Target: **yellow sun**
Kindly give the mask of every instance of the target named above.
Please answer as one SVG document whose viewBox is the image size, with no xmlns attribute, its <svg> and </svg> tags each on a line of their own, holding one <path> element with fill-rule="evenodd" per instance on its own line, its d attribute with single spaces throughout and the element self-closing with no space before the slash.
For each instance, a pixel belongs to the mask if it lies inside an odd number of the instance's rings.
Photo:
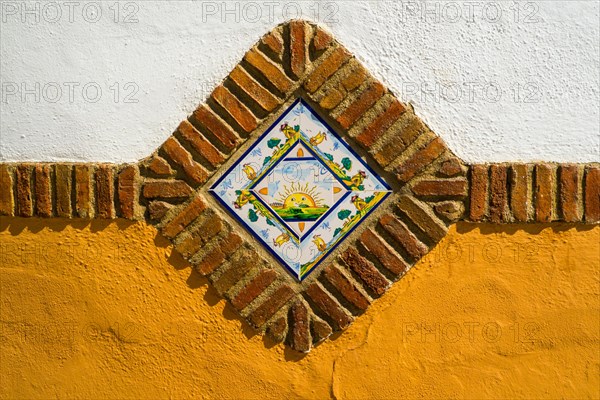
<svg viewBox="0 0 600 400">
<path fill-rule="evenodd" d="M 283 208 L 298 207 L 320 207 L 321 199 L 315 187 L 309 188 L 308 183 L 304 185 L 291 183 L 290 187 L 284 185 L 284 190 L 278 194 L 279 196 L 278 201 L 283 204 Z"/>
<path fill-rule="evenodd" d="M 309 194 L 301 192 L 293 193 L 286 197 L 283 204 L 284 208 L 305 206 L 312 207 L 316 207 L 316 204 L 313 198 Z"/>
</svg>

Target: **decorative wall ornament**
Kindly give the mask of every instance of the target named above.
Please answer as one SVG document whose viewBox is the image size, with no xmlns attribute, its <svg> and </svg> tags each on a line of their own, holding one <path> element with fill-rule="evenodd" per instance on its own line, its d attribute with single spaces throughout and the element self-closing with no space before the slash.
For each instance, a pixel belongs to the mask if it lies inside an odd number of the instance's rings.
<svg viewBox="0 0 600 400">
<path fill-rule="evenodd" d="M 564 221 L 597 224 L 600 220 L 600 164 L 511 163 L 467 166 L 416 116 L 411 106 L 402 103 L 325 30 L 307 22 L 294 20 L 274 28 L 256 44 L 203 104 L 148 158 L 132 165 L 27 163 L 0 164 L 0 215 L 22 217 L 109 218 L 144 219 L 153 224 L 174 246 L 253 327 L 303 353 L 332 334 L 345 328 L 446 235 L 448 226 L 460 220 L 495 223 Z"/>
</svg>

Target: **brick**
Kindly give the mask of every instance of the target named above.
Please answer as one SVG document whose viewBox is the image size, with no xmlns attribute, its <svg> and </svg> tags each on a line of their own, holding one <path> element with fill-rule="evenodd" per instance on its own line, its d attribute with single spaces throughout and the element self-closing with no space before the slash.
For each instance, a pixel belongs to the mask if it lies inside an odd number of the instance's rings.
<svg viewBox="0 0 600 400">
<path fill-rule="evenodd" d="M 298 301 L 291 306 L 291 321 L 292 329 L 290 337 L 290 347 L 299 352 L 307 353 L 311 348 L 310 326 L 308 310 L 302 301 Z"/>
<path fill-rule="evenodd" d="M 222 85 L 219 85 L 213 92 L 211 96 L 236 122 L 245 132 L 249 133 L 256 129 L 258 122 L 256 118 L 248 108 L 234 95 L 226 88 Z"/>
<path fill-rule="evenodd" d="M 397 204 L 398 209 L 409 217 L 411 221 L 425 233 L 429 237 L 436 242 L 440 241 L 446 234 L 447 228 L 439 219 L 428 212 L 429 207 L 425 204 L 418 201 L 411 196 L 401 195 Z"/>
<path fill-rule="evenodd" d="M 346 97 L 346 92 L 341 90 L 337 86 L 327 91 L 324 97 L 320 100 L 319 104 L 322 108 L 326 110 L 330 110 L 334 108 L 341 103 L 341 101 Z"/>
<path fill-rule="evenodd" d="M 151 201 L 148 205 L 148 210 L 149 216 L 152 221 L 160 221 L 165 215 L 172 207 L 172 205 L 163 201 L 157 201 Z"/>
<path fill-rule="evenodd" d="M 585 171 L 585 222 L 600 222 L 600 168 L 596 167 L 588 167 Z"/>
<path fill-rule="evenodd" d="M 423 257 L 428 252 L 428 248 L 421 242 L 417 238 L 402 221 L 389 214 L 385 214 L 380 218 L 379 223 L 388 234 L 405 250 L 409 257 L 410 257 L 415 261 Z"/>
<path fill-rule="evenodd" d="M 266 35 L 262 38 L 262 42 L 271 50 L 279 61 L 281 61 L 284 48 L 283 40 L 279 32 L 275 31 L 271 31 Z"/>
<path fill-rule="evenodd" d="M 190 235 L 177 245 L 176 248 L 186 259 L 198 252 L 202 246 L 219 233 L 223 228 L 223 221 L 218 215 L 214 214 L 206 218 L 199 227 L 190 232 Z"/>
<path fill-rule="evenodd" d="M 452 177 L 463 174 L 462 164 L 459 160 L 455 158 L 450 158 L 452 159 L 447 160 L 442 163 L 440 167 L 439 174 L 446 177 Z"/>
<path fill-rule="evenodd" d="M 364 230 L 359 239 L 361 243 L 381 264 L 385 268 L 392 273 L 397 276 L 403 275 L 409 268 L 409 265 L 399 256 L 374 232 L 368 228 Z"/>
<path fill-rule="evenodd" d="M 51 217 L 52 215 L 51 179 L 51 175 L 50 166 L 47 164 L 39 164 L 35 166 L 35 186 L 36 208 L 36 215 L 43 217 Z"/>
<path fill-rule="evenodd" d="M 249 73 L 244 70 L 240 65 L 237 65 L 229 76 L 244 93 L 251 98 L 263 109 L 269 112 L 274 110 L 281 102 L 278 98 L 252 78 Z"/>
<path fill-rule="evenodd" d="M 245 286 L 240 291 L 231 301 L 232 304 L 239 312 L 245 308 L 254 300 L 264 292 L 273 282 L 277 277 L 277 272 L 271 269 L 264 269 Z"/>
<path fill-rule="evenodd" d="M 313 345 L 321 342 L 328 338 L 332 333 L 332 328 L 325 322 L 313 316 L 311 319 L 311 332 L 313 340 Z"/>
<path fill-rule="evenodd" d="M 224 238 L 196 264 L 195 269 L 202 275 L 209 275 L 214 271 L 230 256 L 242 245 L 242 239 L 237 233 L 231 233 Z"/>
<path fill-rule="evenodd" d="M 391 127 L 406 110 L 403 104 L 396 99 L 394 99 L 391 105 L 381 114 L 370 123 L 355 139 L 364 147 L 368 149 Z"/>
<path fill-rule="evenodd" d="M 170 199 L 180 199 L 189 197 L 193 192 L 190 186 L 183 181 L 177 180 L 162 180 L 158 181 L 146 181 L 143 186 L 143 196 L 148 199 L 155 199 L 159 198 Z"/>
<path fill-rule="evenodd" d="M 75 165 L 75 215 L 80 218 L 92 218 L 91 191 L 91 180 L 90 165 Z"/>
<path fill-rule="evenodd" d="M 188 204 L 169 222 L 161 229 L 162 235 L 169 239 L 173 239 L 205 210 L 207 206 L 203 198 L 199 196 L 197 196 Z"/>
<path fill-rule="evenodd" d="M 369 109 L 382 97 L 385 92 L 384 86 L 379 82 L 372 82 L 360 95 L 354 102 L 349 105 L 347 109 L 338 116 L 337 121 L 344 129 L 347 129 L 363 116 L 365 112 Z"/>
<path fill-rule="evenodd" d="M 507 210 L 508 204 L 507 183 L 508 175 L 508 167 L 501 165 L 490 165 L 490 192 L 489 207 L 490 221 L 494 223 L 508 222 Z"/>
<path fill-rule="evenodd" d="M 425 167 L 437 158 L 447 149 L 441 138 L 437 137 L 409 158 L 409 159 L 402 163 L 396 168 L 397 178 L 403 183 L 407 182 L 415 176 Z"/>
<path fill-rule="evenodd" d="M 305 289 L 305 293 L 310 300 L 315 306 L 319 310 L 331 321 L 336 330 L 342 330 L 348 327 L 352 321 L 352 317 L 348 315 L 340 305 L 317 283 L 312 283 Z"/>
<path fill-rule="evenodd" d="M 579 175 L 577 165 L 561 165 L 558 170 L 559 182 L 559 192 L 558 201 L 562 219 L 567 222 L 575 222 L 580 221 L 579 208 L 578 210 L 579 194 Z"/>
<path fill-rule="evenodd" d="M 237 146 L 238 138 L 234 133 L 231 128 L 222 121 L 214 112 L 204 105 L 200 105 L 193 113 L 193 117 L 198 123 L 206 128 L 215 138 L 221 144 L 229 151 L 233 150 Z"/>
<path fill-rule="evenodd" d="M 152 159 L 148 165 L 148 169 L 155 174 L 162 177 L 168 177 L 174 175 L 175 171 L 171 168 L 167 161 L 160 157 L 155 155 Z"/>
<path fill-rule="evenodd" d="M 208 178 L 208 173 L 201 165 L 194 161 L 190 153 L 172 136 L 163 144 L 162 148 L 171 160 L 180 167 L 193 183 L 199 185 L 205 182 Z"/>
<path fill-rule="evenodd" d="M 511 167 L 510 194 L 510 205 L 515 221 L 520 222 L 527 222 L 529 218 L 528 217 L 529 197 L 528 192 L 529 179 L 528 166 L 524 164 L 513 164 Z"/>
<path fill-rule="evenodd" d="M 333 37 L 327 32 L 321 28 L 317 27 L 314 34 L 313 43 L 314 49 L 317 51 L 321 51 L 325 49 L 332 43 Z"/>
<path fill-rule="evenodd" d="M 7 164 L 0 164 L 0 215 L 9 216 L 13 216 L 14 214 L 13 180 L 13 176 Z"/>
<path fill-rule="evenodd" d="M 31 165 L 21 164 L 16 167 L 16 212 L 16 216 L 24 217 L 28 217 L 32 216 L 32 204 L 31 181 Z"/>
<path fill-rule="evenodd" d="M 387 279 L 377 270 L 373 264 L 359 254 L 355 248 L 350 247 L 340 254 L 340 258 L 344 263 L 347 266 L 353 271 L 372 292 L 379 296 L 385 292 L 389 286 Z"/>
<path fill-rule="evenodd" d="M 306 67 L 306 59 L 307 55 L 306 48 L 306 24 L 302 21 L 294 20 L 289 23 L 290 43 L 290 67 L 292 72 L 296 78 L 300 78 L 304 74 Z"/>
<path fill-rule="evenodd" d="M 113 206 L 114 192 L 113 171 L 111 166 L 107 165 L 99 165 L 95 172 L 96 190 L 96 201 L 97 217 L 107 219 L 114 218 L 114 211 Z"/>
<path fill-rule="evenodd" d="M 487 207 L 488 177 L 488 169 L 486 165 L 472 165 L 471 168 L 470 183 L 471 187 L 470 192 L 470 204 L 469 217 L 471 221 L 478 222 L 482 221 L 486 215 Z"/>
<path fill-rule="evenodd" d="M 452 180 L 444 179 L 434 179 L 430 180 L 423 180 L 417 183 L 412 189 L 414 194 L 420 196 L 434 196 L 438 198 L 447 197 L 465 197 L 467 194 L 467 181 L 464 179 L 456 179 Z"/>
<path fill-rule="evenodd" d="M 269 324 L 266 330 L 267 335 L 274 341 L 277 343 L 282 343 L 285 339 L 288 326 L 287 325 L 287 319 L 284 317 L 279 317 Z"/>
<path fill-rule="evenodd" d="M 347 91 L 351 91 L 359 87 L 365 80 L 367 76 L 367 72 L 360 64 L 356 64 L 353 68 L 348 75 L 341 79 L 341 87 Z"/>
<path fill-rule="evenodd" d="M 553 184 L 553 168 L 547 164 L 537 164 L 534 169 L 535 173 L 535 216 L 537 222 L 550 222 L 552 219 L 552 206 Z"/>
<path fill-rule="evenodd" d="M 416 140 L 419 135 L 425 131 L 426 127 L 419 118 L 413 115 L 409 123 L 405 126 L 401 128 L 395 128 L 396 132 L 388 136 L 387 141 L 380 146 L 380 150 L 375 153 L 374 157 L 380 165 L 385 167 L 395 159 L 412 143 Z"/>
<path fill-rule="evenodd" d="M 285 74 L 281 68 L 269 60 L 261 53 L 257 49 L 252 49 L 244 55 L 244 59 L 255 68 L 272 84 L 282 93 L 286 94 L 292 88 L 292 82 Z"/>
<path fill-rule="evenodd" d="M 251 324 L 256 327 L 259 327 L 263 325 L 279 310 L 295 295 L 294 289 L 287 285 L 283 285 L 269 296 L 260 306 L 249 315 L 248 319 Z"/>
<path fill-rule="evenodd" d="M 313 93 L 322 86 L 324 82 L 336 72 L 342 65 L 346 61 L 350 58 L 349 54 L 343 47 L 338 47 L 310 73 L 304 83 L 304 87 L 309 93 Z"/>
<path fill-rule="evenodd" d="M 56 216 L 64 218 L 71 218 L 72 214 L 71 198 L 72 192 L 73 169 L 72 165 L 60 164 L 55 165 L 56 201 Z"/>
<path fill-rule="evenodd" d="M 263 261 L 255 251 L 239 251 L 230 261 L 230 265 L 212 284 L 219 293 L 223 293 L 227 291 L 232 287 L 250 271 L 254 267 L 263 263 Z"/>
<path fill-rule="evenodd" d="M 434 205 L 434 211 L 450 222 L 455 222 L 461 219 L 464 213 L 464 204 L 459 201 L 444 201 Z"/>
<path fill-rule="evenodd" d="M 130 219 L 134 219 L 135 215 L 135 208 L 137 197 L 136 188 L 137 190 L 136 182 L 139 174 L 138 173 L 137 165 L 128 165 L 118 174 L 118 196 L 119 200 L 120 214 L 123 218 Z"/>
<path fill-rule="evenodd" d="M 215 167 L 219 166 L 225 159 L 224 157 L 213 144 L 208 141 L 189 121 L 185 120 L 179 124 L 178 131 L 182 138 L 184 140 L 202 157 L 211 165 Z"/>
<path fill-rule="evenodd" d="M 370 300 L 342 273 L 338 267 L 331 263 L 327 268 L 324 269 L 323 274 L 329 283 L 334 286 L 346 300 L 359 310 L 366 310 L 370 304 Z"/>
</svg>

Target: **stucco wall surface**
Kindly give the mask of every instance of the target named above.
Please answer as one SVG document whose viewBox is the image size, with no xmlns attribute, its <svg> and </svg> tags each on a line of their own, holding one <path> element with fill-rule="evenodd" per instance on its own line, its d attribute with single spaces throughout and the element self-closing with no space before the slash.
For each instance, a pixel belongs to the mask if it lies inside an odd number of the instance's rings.
<svg viewBox="0 0 600 400">
<path fill-rule="evenodd" d="M 26 2 L 2 1 L 0 62 L 2 89 L 0 161 L 77 161 L 132 162 L 147 156 L 171 134 L 179 122 L 194 110 L 261 36 L 278 23 L 294 18 L 306 18 L 324 25 L 378 77 L 404 101 L 412 103 L 418 115 L 466 162 L 525 161 L 587 162 L 600 160 L 598 69 L 600 56 L 599 3 L 595 1 L 460 2 L 452 1 L 351 1 L 217 2 L 210 1 Z"/>
<path fill-rule="evenodd" d="M 1 263 L 0 286 L 0 353 L 1 398 L 182 398 L 366 398 L 599 398 L 600 374 L 599 227 L 563 225 L 506 226 L 501 229 L 462 223 L 454 226 L 436 248 L 340 336 L 319 346 L 304 358 L 257 335 L 186 265 L 154 228 L 141 223 L 49 221 L 3 218 L 0 227 Z"/>
</svg>

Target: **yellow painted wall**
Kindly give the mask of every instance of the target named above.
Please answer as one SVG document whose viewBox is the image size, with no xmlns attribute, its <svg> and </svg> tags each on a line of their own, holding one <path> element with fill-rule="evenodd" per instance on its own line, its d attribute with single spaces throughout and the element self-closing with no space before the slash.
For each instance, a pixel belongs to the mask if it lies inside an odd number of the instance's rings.
<svg viewBox="0 0 600 400">
<path fill-rule="evenodd" d="M 441 244 L 340 336 L 321 345 L 304 358 L 256 335 L 186 264 L 153 229 L 143 223 L 46 221 L 3 218 L 0 227 L 1 259 L 1 355 L 1 398 L 138 398 L 142 397 L 251 398 L 436 398 L 457 397 L 480 398 L 600 398 L 600 290 L 599 285 L 600 227 L 546 226 L 497 227 L 462 224 L 455 226 Z"/>
</svg>

